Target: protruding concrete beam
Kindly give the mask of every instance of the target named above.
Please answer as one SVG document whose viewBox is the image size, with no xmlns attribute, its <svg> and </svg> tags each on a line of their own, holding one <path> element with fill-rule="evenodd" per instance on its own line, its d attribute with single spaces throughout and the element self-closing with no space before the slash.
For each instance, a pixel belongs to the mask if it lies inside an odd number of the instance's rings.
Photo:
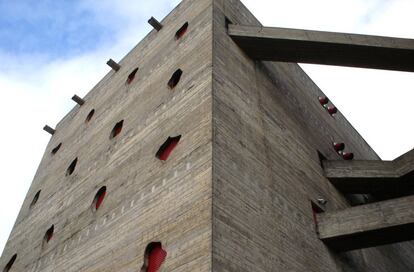
<svg viewBox="0 0 414 272">
<path fill-rule="evenodd" d="M 368 68 L 407 71 L 414 72 L 414 39 L 407 39 L 364 35 L 328 32 L 315 31 L 269 27 L 243 26 L 230 24 L 228 28 L 228 32 L 231 37 L 245 52 L 250 57 L 256 60 L 322 64 Z"/>
<path fill-rule="evenodd" d="M 56 130 L 47 125 L 45 125 L 43 129 L 45 131 L 52 135 L 54 135 L 55 131 Z"/>
<path fill-rule="evenodd" d="M 410 194 L 414 192 L 414 150 L 411 150 L 393 161 L 382 161 L 378 160 L 366 161 L 322 161 L 325 175 L 337 189 L 344 193 L 354 193 L 364 194 L 369 193 L 379 195 L 401 196 Z"/>
<path fill-rule="evenodd" d="M 121 66 L 113 60 L 111 59 L 107 61 L 107 65 L 111 67 L 115 72 L 116 70 L 116 72 L 120 70 Z"/>
<path fill-rule="evenodd" d="M 317 217 L 319 238 L 334 250 L 340 251 L 344 251 L 365 248 L 406 241 L 414 240 L 414 196 L 410 196 L 348 208 L 344 210 L 333 212 L 328 212 L 317 214 Z"/>
<path fill-rule="evenodd" d="M 414 172 L 414 149 L 412 149 L 394 160 L 395 165 L 396 169 L 400 174 L 401 175 L 406 175 L 410 173 L 410 172 Z"/>
<path fill-rule="evenodd" d="M 75 94 L 72 98 L 72 100 L 76 102 L 78 105 L 82 106 L 85 102 L 83 99 L 76 95 Z"/>
<path fill-rule="evenodd" d="M 323 166 L 326 178 L 340 191 L 343 193 L 358 193 L 362 194 L 369 193 L 377 193 L 382 191 L 386 191 L 392 188 L 394 189 L 401 185 L 399 181 L 399 176 L 396 172 L 392 161 L 322 161 Z M 411 184 L 414 188 L 414 183 Z"/>
<path fill-rule="evenodd" d="M 160 31 L 162 29 L 163 25 L 153 17 L 151 17 L 148 21 L 148 22 L 152 27 L 158 31 Z"/>
</svg>

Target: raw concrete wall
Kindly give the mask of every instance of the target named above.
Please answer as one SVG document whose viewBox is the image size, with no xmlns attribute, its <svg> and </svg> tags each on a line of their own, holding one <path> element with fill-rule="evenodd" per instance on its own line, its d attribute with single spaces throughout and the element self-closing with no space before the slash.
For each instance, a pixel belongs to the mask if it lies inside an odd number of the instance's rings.
<svg viewBox="0 0 414 272">
<path fill-rule="evenodd" d="M 311 203 L 321 197 L 327 200 L 326 211 L 349 207 L 348 201 L 324 178 L 317 151 L 330 160 L 342 159 L 332 147 L 332 141 L 345 142 L 347 151 L 353 152 L 356 159 L 379 159 L 375 153 L 340 113 L 332 117 L 317 99 L 323 94 L 297 64 L 281 63 L 254 62 L 242 52 L 226 33 L 226 19 L 234 24 L 249 25 L 261 25 L 238 0 L 214 0 L 213 107 L 213 271 L 312 271 L 316 272 L 349 271 L 411 271 L 414 266 L 413 243 L 399 244 L 338 254 L 328 249 L 317 237 Z"/>
<path fill-rule="evenodd" d="M 345 142 L 348 150 L 354 152 L 356 159 L 379 159 L 374 152 L 339 112 L 333 118 L 319 103 L 318 98 L 322 93 L 297 64 L 253 62 L 235 45 L 225 31 L 225 16 L 234 23 L 253 25 L 260 24 L 239 1 L 233 0 L 185 0 L 162 21 L 164 28 L 159 32 L 153 31 L 120 62 L 121 70 L 109 73 L 85 98 L 86 103 L 73 109 L 60 123 L 48 146 L 0 261 L 1 270 L 15 253 L 18 255 L 11 271 L 141 271 L 145 248 L 151 242 L 161 242 L 168 255 L 160 271 L 408 271 L 414 266 L 413 245 L 408 243 L 339 254 L 331 251 L 317 238 L 311 205 L 319 196 L 328 200 L 326 211 L 349 207 L 348 201 L 324 178 L 317 151 L 330 160 L 341 159 L 331 146 L 333 141 Z M 154 155 L 167 137 L 182 135 L 179 143 L 166 162 L 159 161 Z M 91 207 L 94 196 L 103 185 L 107 188 L 105 200 L 95 213 Z M 184 73 L 174 90 L 168 89 L 167 82 L 175 70 L 180 68 Z M 122 132 L 113 139 L 109 138 L 113 125 L 124 119 Z M 187 33 L 177 41 L 173 35 L 187 20 L 189 24 Z M 54 224 L 54 236 L 46 245 L 43 241 L 45 231 Z M 125 84 L 128 74 L 138 66 L 139 70 L 132 84 Z M 65 176 L 67 168 L 75 158 L 79 159 L 72 175 Z M 36 204 L 30 208 L 33 197 L 41 189 L 41 194 Z M 84 119 L 93 108 L 96 112 L 89 122 Z M 61 147 L 53 156 L 50 151 L 60 143 Z"/>
<path fill-rule="evenodd" d="M 144 258 L 145 247 L 151 242 L 159 241 L 168 254 L 161 271 L 211 271 L 211 181 L 212 147 L 211 140 L 212 8 L 210 0 L 187 1 L 183 2 L 162 21 L 164 28 L 159 32 L 153 31 L 120 62 L 121 68 L 118 72 L 111 71 L 85 98 L 86 102 L 83 106 L 74 108 L 59 124 L 49 144 L 23 205 L 0 261 L 2 270 L 13 254 L 17 253 L 17 258 L 10 271 L 140 271 Z M 155 155 L 159 147 L 168 137 L 182 135 L 179 143 L 165 162 L 158 160 Z M 100 208 L 94 213 L 91 208 L 93 199 L 100 186 L 107 186 L 106 196 Z M 168 88 L 167 83 L 173 73 L 180 68 L 183 72 L 181 79 L 173 91 Z M 113 139 L 109 137 L 113 127 L 119 120 L 124 120 L 121 133 Z M 188 30 L 181 39 L 175 40 L 175 33 L 185 22 L 189 23 Z M 53 223 L 54 227 L 53 238 L 45 245 L 43 240 L 46 231 Z M 73 175 L 65 176 L 66 169 L 77 156 L 78 160 Z M 135 67 L 140 67 L 133 82 L 126 85 L 127 76 Z M 38 190 L 42 190 L 37 203 L 30 209 L 30 203 Z M 89 122 L 85 124 L 85 118 L 93 108 L 95 113 Z M 54 156 L 51 151 L 59 142 L 63 144 Z"/>
</svg>

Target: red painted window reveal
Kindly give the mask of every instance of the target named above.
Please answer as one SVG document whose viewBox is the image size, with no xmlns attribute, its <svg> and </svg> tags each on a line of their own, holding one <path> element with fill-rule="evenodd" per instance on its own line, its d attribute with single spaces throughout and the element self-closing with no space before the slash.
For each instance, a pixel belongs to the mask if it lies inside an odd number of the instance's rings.
<svg viewBox="0 0 414 272">
<path fill-rule="evenodd" d="M 156 155 L 157 158 L 163 161 L 167 160 L 169 156 L 172 151 L 177 145 L 180 140 L 181 136 L 180 134 L 179 136 L 173 137 L 168 137 L 168 138 L 161 146 L 157 152 Z"/>
<path fill-rule="evenodd" d="M 46 243 L 47 241 L 47 243 L 53 238 L 54 230 L 54 225 L 53 225 L 46 231 L 44 239 Z"/>
<path fill-rule="evenodd" d="M 39 198 L 41 190 L 39 190 L 35 195 L 30 205 L 30 208 L 33 208 L 37 202 Z"/>
<path fill-rule="evenodd" d="M 316 210 L 312 207 L 312 211 L 313 219 L 314 223 L 317 224 L 317 214 Z"/>
<path fill-rule="evenodd" d="M 311 202 L 312 211 L 313 219 L 316 226 L 317 224 L 317 214 L 322 213 L 325 211 L 312 201 Z"/>
<path fill-rule="evenodd" d="M 16 255 L 15 253 L 6 265 L 4 269 L 3 268 L 3 272 L 9 272 L 13 265 L 17 257 L 17 253 Z"/>
<path fill-rule="evenodd" d="M 167 254 L 166 251 L 161 248 L 161 245 L 158 245 L 154 247 L 149 254 L 148 259 L 148 265 L 147 272 L 157 272 L 158 270 L 161 266 L 165 259 Z"/>
<path fill-rule="evenodd" d="M 139 68 L 136 68 L 128 75 L 127 79 L 126 84 L 131 84 L 134 79 L 137 72 Z"/>
<path fill-rule="evenodd" d="M 61 147 L 62 145 L 62 143 L 59 143 L 56 147 L 52 149 L 51 154 L 52 152 L 52 155 L 56 154 Z"/>
<path fill-rule="evenodd" d="M 327 110 L 329 113 L 329 114 L 333 115 L 337 113 L 338 111 L 336 107 L 334 106 L 329 106 L 328 105 Z"/>
<path fill-rule="evenodd" d="M 321 96 L 319 97 L 318 98 L 318 99 L 321 105 L 326 106 L 324 105 L 328 104 L 329 100 L 326 96 Z"/>
<path fill-rule="evenodd" d="M 345 144 L 343 143 L 334 142 L 333 145 L 335 151 L 339 152 L 344 150 L 345 146 Z"/>
<path fill-rule="evenodd" d="M 184 36 L 184 35 L 187 31 L 189 25 L 187 21 L 176 33 L 175 36 L 176 40 L 177 40 Z"/>
<path fill-rule="evenodd" d="M 95 112 L 95 111 L 96 110 L 92 109 L 87 116 L 85 120 L 86 123 L 88 123 L 92 118 Z"/>
<path fill-rule="evenodd" d="M 73 173 L 75 169 L 77 164 L 78 158 L 75 158 L 69 166 L 66 172 L 66 176 L 72 175 L 72 173 Z"/>
<path fill-rule="evenodd" d="M 352 153 L 347 152 L 343 152 L 342 155 L 343 159 L 346 160 L 353 160 L 354 156 L 354 154 Z"/>
<path fill-rule="evenodd" d="M 144 262 L 144 264 L 141 270 L 141 272 L 158 272 L 162 264 L 165 260 L 167 255 L 167 253 L 162 247 L 161 243 L 159 242 L 151 242 L 147 247 L 145 251 Z"/>
<path fill-rule="evenodd" d="M 93 206 L 95 210 L 98 210 L 102 203 L 105 197 L 106 193 L 106 186 L 104 186 L 100 188 L 95 196 L 93 203 Z"/>
<path fill-rule="evenodd" d="M 181 77 L 183 73 L 184 72 L 180 69 L 179 69 L 175 71 L 172 76 L 168 82 L 168 85 L 170 89 L 174 89 L 179 82 Z"/>
<path fill-rule="evenodd" d="M 116 124 L 112 130 L 110 136 L 111 139 L 117 137 L 115 136 L 119 135 L 122 130 L 123 124 L 124 121 L 122 120 L 117 123 Z"/>
</svg>

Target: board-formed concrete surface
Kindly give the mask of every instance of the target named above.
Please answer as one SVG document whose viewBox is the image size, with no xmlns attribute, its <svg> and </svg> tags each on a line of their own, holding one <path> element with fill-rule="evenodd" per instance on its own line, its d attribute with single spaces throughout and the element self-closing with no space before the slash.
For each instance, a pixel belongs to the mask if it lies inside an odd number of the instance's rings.
<svg viewBox="0 0 414 272">
<path fill-rule="evenodd" d="M 13 260 L 10 271 L 87 271 L 147 271 L 149 245 L 161 246 L 166 255 L 159 271 L 296 271 L 300 272 L 365 271 L 391 272 L 411 271 L 414 267 L 413 244 L 409 242 L 342 253 L 337 253 L 320 240 L 316 231 L 312 206 L 320 197 L 328 201 L 323 208 L 328 212 L 350 207 L 349 200 L 331 184 L 325 175 L 319 159 L 340 160 L 344 159 L 333 147 L 332 142 L 345 142 L 346 150 L 360 160 L 376 160 L 380 159 L 340 112 L 333 114 L 320 101 L 324 94 L 297 64 L 254 61 L 242 51 L 227 33 L 228 23 L 256 26 L 261 25 L 238 0 L 185 0 L 162 21 L 160 31 L 152 30 L 119 64 L 121 69 L 110 71 L 84 98 L 85 104 L 76 106 L 59 124 L 49 143 L 0 260 L 0 269 L 7 269 Z M 189 27 L 176 38 L 176 33 L 186 22 Z M 179 69 L 181 77 L 170 79 Z"/>
<path fill-rule="evenodd" d="M 229 34 L 237 43 L 252 59 L 261 60 L 308 63 L 334 65 L 356 67 L 382 69 L 414 72 L 414 40 L 410 39 L 376 36 L 354 34 L 279 28 L 273 27 L 251 26 L 235 25 L 229 24 Z"/>
</svg>

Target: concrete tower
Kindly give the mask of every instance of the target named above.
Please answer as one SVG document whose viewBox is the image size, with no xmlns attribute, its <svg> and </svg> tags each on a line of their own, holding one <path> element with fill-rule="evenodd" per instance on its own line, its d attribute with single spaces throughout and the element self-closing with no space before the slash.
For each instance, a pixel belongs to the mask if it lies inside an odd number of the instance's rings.
<svg viewBox="0 0 414 272">
<path fill-rule="evenodd" d="M 84 98 L 73 97 L 78 104 L 55 128 L 45 127 L 52 136 L 0 260 L 0 270 L 26 272 L 125 271 L 301 271 L 327 272 L 338 271 L 414 271 L 413 234 L 414 219 L 411 175 L 414 155 L 409 153 L 393 162 L 383 162 L 332 103 L 295 62 L 305 62 L 413 71 L 414 43 L 409 40 L 335 33 L 316 32 L 262 27 L 252 14 L 237 0 L 185 0 L 159 23 L 151 18 L 154 30 L 118 63 L 112 60 L 107 63 L 113 68 Z"/>
</svg>

